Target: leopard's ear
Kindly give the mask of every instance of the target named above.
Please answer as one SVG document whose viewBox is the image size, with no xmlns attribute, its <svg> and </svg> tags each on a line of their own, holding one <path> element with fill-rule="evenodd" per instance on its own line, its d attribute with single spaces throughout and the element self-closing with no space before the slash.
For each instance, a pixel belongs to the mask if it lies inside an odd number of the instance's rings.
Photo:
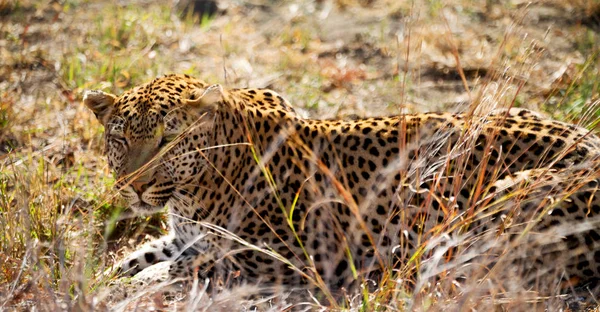
<svg viewBox="0 0 600 312">
<path fill-rule="evenodd" d="M 183 101 L 185 105 L 192 107 L 199 110 L 201 112 L 208 112 L 217 110 L 219 102 L 222 102 L 224 95 L 222 86 L 219 84 L 214 84 L 205 89 L 198 89 L 196 88 L 185 91 L 183 95 Z"/>
<path fill-rule="evenodd" d="M 85 92 L 83 99 L 84 104 L 93 112 L 98 120 L 105 126 L 108 121 L 108 119 L 115 106 L 114 105 L 116 99 L 115 95 L 107 93 L 97 90 L 89 90 Z"/>
</svg>

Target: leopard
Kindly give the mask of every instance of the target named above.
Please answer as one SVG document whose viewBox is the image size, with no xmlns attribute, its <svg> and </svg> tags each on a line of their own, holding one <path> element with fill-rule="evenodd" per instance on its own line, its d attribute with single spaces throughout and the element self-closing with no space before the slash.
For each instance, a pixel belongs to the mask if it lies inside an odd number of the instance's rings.
<svg viewBox="0 0 600 312">
<path fill-rule="evenodd" d="M 257 88 L 226 88 L 219 84 L 210 84 L 187 75 L 168 74 L 117 95 L 98 90 L 86 92 L 83 101 L 104 128 L 104 144 L 108 165 L 115 177 L 115 187 L 133 211 L 144 215 L 168 210 L 168 234 L 140 246 L 119 264 L 119 273 L 132 277 L 157 264 L 167 265 L 167 278 L 189 280 L 200 276 L 223 286 L 232 279 L 264 285 L 284 285 L 345 290 L 362 281 L 381 279 L 388 267 L 418 275 L 427 259 L 438 253 L 430 246 L 445 246 L 441 254 L 459 254 L 463 245 L 473 246 L 474 238 L 485 234 L 490 239 L 506 236 L 513 263 L 520 263 L 532 281 L 553 272 L 572 286 L 600 278 L 599 182 L 600 137 L 583 127 L 546 118 L 531 110 L 515 108 L 494 110 L 488 113 L 461 113 L 435 112 L 346 119 L 305 118 L 274 90 Z M 461 238 L 456 245 L 439 243 L 449 233 Z M 488 265 L 502 261 L 502 251 Z M 522 233 L 531 233 L 525 244 Z"/>
</svg>

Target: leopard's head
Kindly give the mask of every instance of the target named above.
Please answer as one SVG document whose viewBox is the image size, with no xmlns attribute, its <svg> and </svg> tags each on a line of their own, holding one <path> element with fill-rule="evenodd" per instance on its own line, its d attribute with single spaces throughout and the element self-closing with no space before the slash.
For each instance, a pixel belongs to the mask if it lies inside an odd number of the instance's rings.
<svg viewBox="0 0 600 312">
<path fill-rule="evenodd" d="M 162 208 L 173 195 L 179 185 L 198 175 L 197 168 L 202 166 L 203 159 L 194 151 L 206 144 L 218 102 L 221 101 L 223 91 L 219 85 L 209 86 L 203 82 L 184 75 L 169 75 L 137 87 L 118 96 L 100 91 L 87 91 L 84 97 L 84 104 L 92 110 L 104 127 L 105 152 L 109 166 L 115 175 L 117 181 L 115 185 L 132 209 L 144 212 L 151 212 Z"/>
</svg>

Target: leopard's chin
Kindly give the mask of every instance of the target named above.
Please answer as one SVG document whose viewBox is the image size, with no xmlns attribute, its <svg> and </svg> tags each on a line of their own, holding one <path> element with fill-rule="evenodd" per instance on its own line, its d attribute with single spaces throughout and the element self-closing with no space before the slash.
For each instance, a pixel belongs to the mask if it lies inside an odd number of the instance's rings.
<svg viewBox="0 0 600 312">
<path fill-rule="evenodd" d="M 153 205 L 142 201 L 138 201 L 138 202 L 130 204 L 130 208 L 137 213 L 143 214 L 145 215 L 149 214 L 153 214 L 161 211 L 165 209 L 166 204 L 160 205 Z"/>
</svg>

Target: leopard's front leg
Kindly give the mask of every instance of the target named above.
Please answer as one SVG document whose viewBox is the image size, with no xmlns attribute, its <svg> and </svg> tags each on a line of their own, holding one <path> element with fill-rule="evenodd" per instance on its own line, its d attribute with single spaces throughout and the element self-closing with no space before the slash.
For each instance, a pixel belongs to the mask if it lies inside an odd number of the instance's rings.
<svg viewBox="0 0 600 312">
<path fill-rule="evenodd" d="M 127 275 L 133 277 L 133 282 L 140 285 L 149 285 L 162 282 L 176 282 L 180 286 L 197 278 L 213 278 L 218 276 L 217 280 L 229 280 L 228 275 L 233 274 L 240 269 L 227 257 L 224 257 L 215 246 L 217 238 L 213 236 L 207 239 L 206 234 L 201 234 L 192 239 L 178 236 L 177 234 L 172 234 L 145 244 L 125 259 L 121 265 L 121 270 Z"/>
<path fill-rule="evenodd" d="M 211 267 L 208 263 L 213 263 L 215 258 L 214 251 L 211 247 L 210 240 L 202 241 L 203 235 L 199 235 L 193 239 L 179 237 L 174 230 L 172 233 L 145 244 L 125 258 L 120 265 L 120 272 L 126 276 L 133 276 L 158 263 L 164 262 L 168 262 L 169 274 L 169 278 L 186 278 L 192 276 L 192 272 L 197 266 L 202 270 L 207 270 Z"/>
<path fill-rule="evenodd" d="M 128 276 L 132 276 L 149 267 L 157 263 L 165 261 L 171 261 L 179 256 L 184 245 L 179 238 L 172 234 L 169 234 L 153 241 L 148 242 L 128 256 L 121 263 L 119 268 L 121 273 Z"/>
<path fill-rule="evenodd" d="M 170 272 L 174 260 L 182 254 L 181 250 L 186 246 L 172 233 L 158 239 L 148 242 L 126 257 L 119 265 L 118 269 L 120 274 L 128 278 L 120 278 L 114 281 L 108 294 L 109 302 L 116 304 L 129 297 L 138 295 L 142 295 L 148 291 L 150 286 L 171 281 Z M 168 287 L 160 286 L 160 293 L 165 293 L 173 290 L 178 291 L 177 285 L 169 285 Z"/>
</svg>

